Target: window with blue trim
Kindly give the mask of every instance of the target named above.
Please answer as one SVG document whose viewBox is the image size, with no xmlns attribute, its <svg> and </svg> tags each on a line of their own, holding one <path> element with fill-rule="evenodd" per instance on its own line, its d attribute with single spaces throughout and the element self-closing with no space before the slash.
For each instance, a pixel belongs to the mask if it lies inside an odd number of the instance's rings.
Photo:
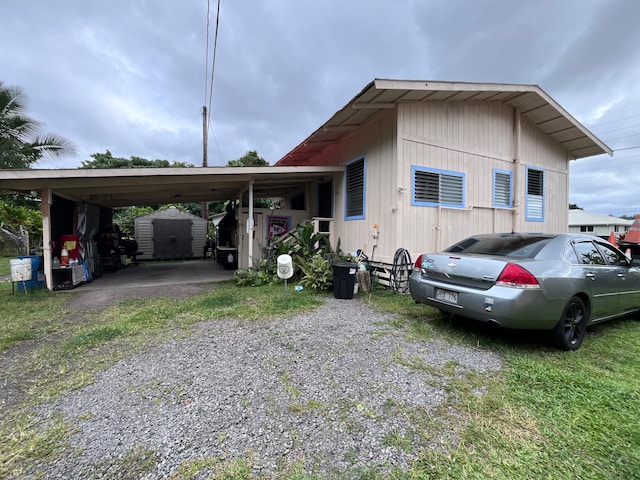
<svg viewBox="0 0 640 480">
<path fill-rule="evenodd" d="M 497 208 L 512 208 L 513 203 L 512 194 L 512 171 L 493 169 L 493 206 Z"/>
<path fill-rule="evenodd" d="M 345 172 L 345 219 L 361 219 L 365 218 L 365 159 L 366 158 L 362 157 L 346 165 Z"/>
<path fill-rule="evenodd" d="M 532 168 L 527 168 L 526 185 L 527 183 L 526 204 L 526 221 L 544 221 L 544 170 Z"/>
<path fill-rule="evenodd" d="M 465 173 L 447 171 L 413 166 L 412 169 L 412 205 L 419 206 L 444 206 L 458 208 L 464 208 L 465 202 Z"/>
</svg>

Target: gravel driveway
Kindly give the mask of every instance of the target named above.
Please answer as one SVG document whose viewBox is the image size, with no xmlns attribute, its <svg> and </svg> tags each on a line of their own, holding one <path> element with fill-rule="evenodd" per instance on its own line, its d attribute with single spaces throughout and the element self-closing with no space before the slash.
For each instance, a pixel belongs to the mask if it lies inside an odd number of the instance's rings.
<svg viewBox="0 0 640 480">
<path fill-rule="evenodd" d="M 429 421 L 446 398 L 447 382 L 470 371 L 490 373 L 500 369 L 500 358 L 492 352 L 437 342 L 412 341 L 393 316 L 372 311 L 361 299 L 341 300 L 330 298 L 316 311 L 289 318 L 252 322 L 213 320 L 198 325 L 194 334 L 181 340 L 168 341 L 147 352 L 122 361 L 98 375 L 95 384 L 70 393 L 39 411 L 45 417 L 61 413 L 78 428 L 70 440 L 69 451 L 50 464 L 34 464 L 29 476 L 43 474 L 43 478 L 138 478 L 129 471 L 131 452 L 145 452 L 155 466 L 144 471 L 143 479 L 170 479 L 180 465 L 190 461 L 249 459 L 256 477 L 273 475 L 287 465 L 304 465 L 304 471 L 328 478 L 344 475 L 347 479 L 359 471 L 376 471 L 381 474 L 392 468 L 406 469 L 420 450 L 435 447 L 452 436 L 448 428 L 437 430 L 435 438 L 420 434 L 415 425 Z M 203 468 L 193 478 L 215 478 L 213 468 Z"/>
</svg>

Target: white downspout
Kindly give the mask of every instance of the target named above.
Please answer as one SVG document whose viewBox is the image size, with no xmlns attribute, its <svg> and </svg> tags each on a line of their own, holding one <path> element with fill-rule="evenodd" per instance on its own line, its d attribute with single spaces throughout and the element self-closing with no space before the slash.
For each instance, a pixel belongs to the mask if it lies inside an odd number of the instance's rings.
<svg viewBox="0 0 640 480">
<path fill-rule="evenodd" d="M 519 220 L 520 214 L 520 207 L 522 195 L 522 187 L 520 179 L 521 175 L 521 117 L 519 108 L 514 108 L 514 158 L 513 162 L 514 182 L 513 208 L 512 223 L 512 232 L 518 231 L 520 224 Z"/>
<path fill-rule="evenodd" d="M 254 207 L 254 179 L 251 179 L 249 183 L 249 210 L 247 222 L 248 246 L 248 267 L 246 268 L 251 268 L 253 265 L 253 235 L 255 226 L 254 223 L 254 215 L 253 211 Z"/>
</svg>

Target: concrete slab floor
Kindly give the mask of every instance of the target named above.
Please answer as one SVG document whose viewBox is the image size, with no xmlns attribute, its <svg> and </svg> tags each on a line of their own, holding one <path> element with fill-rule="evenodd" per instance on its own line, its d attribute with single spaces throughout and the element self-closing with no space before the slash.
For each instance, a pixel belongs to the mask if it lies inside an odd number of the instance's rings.
<svg viewBox="0 0 640 480">
<path fill-rule="evenodd" d="M 84 291 L 119 288 L 143 287 L 195 283 L 206 283 L 233 279 L 234 270 L 223 270 L 221 265 L 214 260 L 203 260 L 195 259 L 183 261 L 148 261 L 135 266 L 131 266 L 112 272 L 108 272 L 88 283 L 75 287 Z"/>
</svg>

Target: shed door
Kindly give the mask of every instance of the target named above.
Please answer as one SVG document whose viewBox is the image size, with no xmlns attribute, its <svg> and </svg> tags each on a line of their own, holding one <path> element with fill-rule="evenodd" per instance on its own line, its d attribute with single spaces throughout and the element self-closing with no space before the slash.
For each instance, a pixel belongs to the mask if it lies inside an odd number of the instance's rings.
<svg viewBox="0 0 640 480">
<path fill-rule="evenodd" d="M 162 219 L 155 219 L 152 221 L 153 229 L 154 259 L 174 259 L 189 258 L 193 257 L 192 245 L 193 241 L 192 236 L 192 220 Z"/>
</svg>

